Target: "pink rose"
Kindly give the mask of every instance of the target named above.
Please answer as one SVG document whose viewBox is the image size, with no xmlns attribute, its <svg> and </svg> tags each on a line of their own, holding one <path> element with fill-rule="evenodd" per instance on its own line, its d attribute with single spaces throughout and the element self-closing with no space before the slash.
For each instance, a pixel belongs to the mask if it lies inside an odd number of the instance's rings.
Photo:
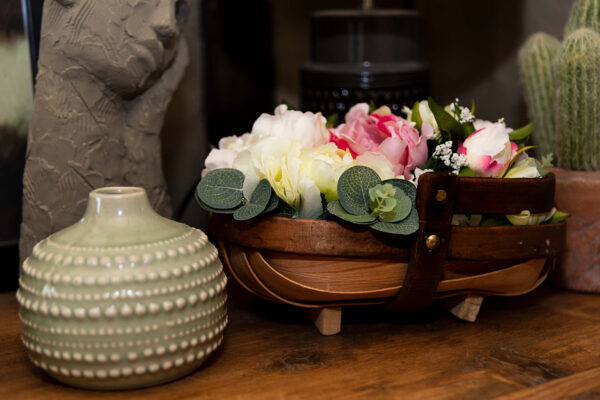
<svg viewBox="0 0 600 400">
<path fill-rule="evenodd" d="M 419 135 L 418 130 L 414 128 L 414 124 L 409 122 L 402 118 L 395 115 L 385 106 L 368 115 L 369 106 L 365 103 L 361 103 L 352 107 L 345 116 L 346 123 L 340 125 L 335 129 L 330 130 L 330 141 L 336 144 L 340 149 L 349 150 L 354 158 L 368 152 L 383 154 L 392 165 L 395 176 L 403 175 L 407 179 L 412 179 L 412 170 L 425 164 L 428 156 L 427 139 L 433 135 L 433 128 L 428 124 L 423 124 L 423 135 Z"/>
<path fill-rule="evenodd" d="M 508 167 L 518 148 L 516 144 L 509 139 L 509 132 L 504 123 L 489 123 L 469 136 L 463 144 L 459 143 L 458 153 L 466 155 L 469 168 L 473 170 L 476 176 L 485 177 L 498 177 L 502 176 Z"/>
</svg>

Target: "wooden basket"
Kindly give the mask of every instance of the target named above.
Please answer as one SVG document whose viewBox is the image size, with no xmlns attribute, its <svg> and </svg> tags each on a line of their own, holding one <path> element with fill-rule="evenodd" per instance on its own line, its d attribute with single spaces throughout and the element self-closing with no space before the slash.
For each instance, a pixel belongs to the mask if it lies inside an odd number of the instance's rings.
<svg viewBox="0 0 600 400">
<path fill-rule="evenodd" d="M 420 176 L 417 197 L 420 226 L 417 233 L 406 238 L 377 232 L 366 227 L 332 221 L 272 217 L 244 222 L 236 221 L 228 215 L 212 214 L 208 230 L 218 237 L 221 259 L 233 277 L 249 292 L 269 300 L 282 302 L 313 310 L 310 314 L 322 334 L 339 333 L 342 306 L 388 303 L 392 310 L 415 311 L 423 308 L 434 298 L 456 297 L 449 304 L 451 311 L 460 318 L 474 321 L 484 295 L 509 296 L 527 293 L 535 288 L 545 279 L 558 253 L 565 248 L 566 223 L 526 226 L 462 227 L 451 226 L 452 214 L 518 214 L 525 209 L 533 213 L 548 212 L 554 205 L 555 180 L 552 173 L 541 179 L 508 179 L 462 178 L 443 173 L 430 173 Z"/>
</svg>

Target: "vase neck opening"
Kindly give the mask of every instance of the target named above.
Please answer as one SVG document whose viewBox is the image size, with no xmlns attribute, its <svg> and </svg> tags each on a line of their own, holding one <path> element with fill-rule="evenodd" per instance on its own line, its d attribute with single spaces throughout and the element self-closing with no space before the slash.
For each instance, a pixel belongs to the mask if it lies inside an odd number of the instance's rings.
<svg viewBox="0 0 600 400">
<path fill-rule="evenodd" d="M 148 213 L 154 213 L 144 189 L 137 187 L 105 187 L 93 190 L 90 194 L 87 209 L 83 219 L 99 217 L 106 218 L 129 218 Z"/>
</svg>

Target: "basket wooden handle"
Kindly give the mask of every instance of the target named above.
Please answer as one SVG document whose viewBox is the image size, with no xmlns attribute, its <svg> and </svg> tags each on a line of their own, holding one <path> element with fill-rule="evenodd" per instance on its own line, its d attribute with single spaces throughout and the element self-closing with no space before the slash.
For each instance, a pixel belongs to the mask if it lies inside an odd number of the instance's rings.
<svg viewBox="0 0 600 400">
<path fill-rule="evenodd" d="M 397 295 L 389 305 L 389 309 L 396 311 L 417 311 L 425 307 L 431 300 L 442 277 L 444 263 L 450 242 L 451 224 L 456 196 L 458 191 L 458 176 L 448 173 L 424 174 L 419 181 L 417 200 L 417 208 L 420 220 L 419 229 L 412 246 L 405 280 Z"/>
</svg>

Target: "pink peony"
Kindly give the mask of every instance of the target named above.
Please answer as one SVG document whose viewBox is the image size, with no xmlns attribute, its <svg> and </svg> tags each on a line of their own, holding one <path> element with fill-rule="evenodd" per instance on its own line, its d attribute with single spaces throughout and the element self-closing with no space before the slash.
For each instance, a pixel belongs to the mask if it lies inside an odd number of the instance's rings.
<svg viewBox="0 0 600 400">
<path fill-rule="evenodd" d="M 393 171 L 396 176 L 402 175 L 407 179 L 411 179 L 413 170 L 417 167 L 424 165 L 428 158 L 427 139 L 433 135 L 433 129 L 430 124 L 423 123 L 423 135 L 421 136 L 413 124 L 395 115 L 385 106 L 368 115 L 369 107 L 367 103 L 361 103 L 352 107 L 345 116 L 346 123 L 340 125 L 336 128 L 330 130 L 330 141 L 336 144 L 340 149 L 349 150 L 354 158 L 368 152 L 383 154 L 393 166 Z"/>
</svg>

